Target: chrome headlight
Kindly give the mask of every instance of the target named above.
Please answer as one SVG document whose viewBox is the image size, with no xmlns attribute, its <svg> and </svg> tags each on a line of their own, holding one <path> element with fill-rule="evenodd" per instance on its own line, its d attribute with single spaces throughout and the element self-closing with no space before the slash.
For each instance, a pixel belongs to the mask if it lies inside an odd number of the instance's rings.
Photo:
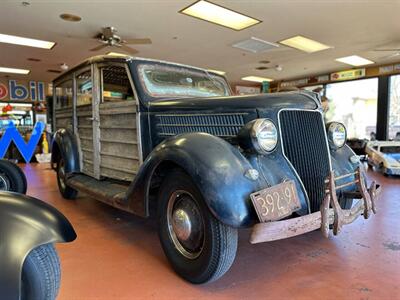
<svg viewBox="0 0 400 300">
<path fill-rule="evenodd" d="M 274 150 L 277 144 L 278 136 L 277 129 L 275 125 L 271 120 L 267 119 L 257 119 L 246 124 L 239 133 L 238 137 L 240 145 L 245 149 L 254 149 L 261 154 L 265 154 L 270 152 Z"/>
<path fill-rule="evenodd" d="M 346 128 L 345 127 L 342 123 L 336 122 L 332 122 L 327 124 L 327 135 L 330 147 L 335 150 L 340 148 L 344 146 L 346 142 L 347 136 Z"/>
</svg>

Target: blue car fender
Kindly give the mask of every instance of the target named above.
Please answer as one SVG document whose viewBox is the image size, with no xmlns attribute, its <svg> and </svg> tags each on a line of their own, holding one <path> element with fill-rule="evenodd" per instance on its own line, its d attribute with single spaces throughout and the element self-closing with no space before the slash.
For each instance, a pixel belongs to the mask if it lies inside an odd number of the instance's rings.
<svg viewBox="0 0 400 300">
<path fill-rule="evenodd" d="M 131 209 L 136 212 L 145 216 L 149 216 L 149 195 L 150 183 L 156 169 L 164 162 L 169 162 L 178 166 L 188 173 L 202 194 L 207 205 L 214 216 L 223 223 L 235 227 L 245 227 L 254 223 L 257 218 L 249 196 L 253 192 L 260 190 L 262 185 L 260 181 L 247 178 L 244 174 L 253 167 L 237 148 L 220 138 L 206 133 L 189 133 L 175 136 L 168 139 L 159 144 L 150 154 L 141 167 L 131 187 L 130 197 Z"/>
</svg>

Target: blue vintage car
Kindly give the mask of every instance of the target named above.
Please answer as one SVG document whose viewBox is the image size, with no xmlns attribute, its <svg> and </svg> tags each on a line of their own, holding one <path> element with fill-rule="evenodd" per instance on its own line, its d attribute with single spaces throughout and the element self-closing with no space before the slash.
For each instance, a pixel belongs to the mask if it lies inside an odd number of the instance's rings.
<svg viewBox="0 0 400 300">
<path fill-rule="evenodd" d="M 67 199 L 75 198 L 79 190 L 108 204 L 142 217 L 154 216 L 158 219 L 160 240 L 166 255 L 177 273 L 190 282 L 201 283 L 216 280 L 226 272 L 233 262 L 236 254 L 238 229 L 252 227 L 250 242 L 255 243 L 281 239 L 320 229 L 327 236 L 331 227 L 336 235 L 344 225 L 363 215 L 366 219 L 375 208 L 375 199 L 378 191 L 375 182 L 367 189 L 365 175 L 358 158 L 346 144 L 346 129 L 339 123 L 324 124 L 319 95 L 307 91 L 245 96 L 234 96 L 226 79 L 222 76 L 206 70 L 169 62 L 129 57 L 98 56 L 87 60 L 54 80 L 53 124 L 55 133 L 52 149 L 52 165 L 56 169 L 60 192 Z"/>
</svg>

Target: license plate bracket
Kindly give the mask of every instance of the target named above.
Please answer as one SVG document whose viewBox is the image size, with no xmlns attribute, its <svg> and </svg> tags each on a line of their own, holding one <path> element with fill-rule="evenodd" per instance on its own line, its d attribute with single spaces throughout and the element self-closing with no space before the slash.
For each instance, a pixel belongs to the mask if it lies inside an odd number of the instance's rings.
<svg viewBox="0 0 400 300">
<path fill-rule="evenodd" d="M 262 222 L 266 222 L 279 220 L 285 217 L 291 215 L 295 211 L 301 208 L 300 202 L 294 181 L 290 180 L 259 191 L 251 194 L 250 197 L 254 206 L 260 221 Z"/>
</svg>

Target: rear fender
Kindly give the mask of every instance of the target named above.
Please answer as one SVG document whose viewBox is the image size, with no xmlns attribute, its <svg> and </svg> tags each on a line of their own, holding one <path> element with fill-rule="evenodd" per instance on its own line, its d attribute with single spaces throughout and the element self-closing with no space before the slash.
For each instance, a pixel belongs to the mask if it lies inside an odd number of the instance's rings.
<svg viewBox="0 0 400 300">
<path fill-rule="evenodd" d="M 25 195 L 9 192 L 0 192 L 0 271 L 0 294 L 2 299 L 19 299 L 22 266 L 29 252 L 40 245 L 58 242 L 70 242 L 76 239 L 76 234 L 70 222 L 57 210 L 43 201 Z"/>
<path fill-rule="evenodd" d="M 53 167 L 57 162 L 60 157 L 64 158 L 65 162 L 65 171 L 68 173 L 80 172 L 79 160 L 78 147 L 76 139 L 74 135 L 70 130 L 66 129 L 60 129 L 55 132 L 52 144 L 52 152 L 51 163 Z"/>
</svg>

